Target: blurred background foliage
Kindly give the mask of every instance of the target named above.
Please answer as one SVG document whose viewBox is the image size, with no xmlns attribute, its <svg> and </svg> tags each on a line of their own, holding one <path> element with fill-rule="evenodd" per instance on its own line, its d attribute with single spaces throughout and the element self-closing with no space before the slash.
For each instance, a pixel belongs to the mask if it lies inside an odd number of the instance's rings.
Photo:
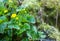
<svg viewBox="0 0 60 41">
<path fill-rule="evenodd" d="M 59 25 L 60 21 L 60 18 L 59 20 L 60 14 L 60 1 L 58 0 L 0 0 L 0 41 L 27 41 L 39 39 L 56 39 L 56 41 L 60 41 L 60 30 L 59 32 L 60 28 L 60 23 Z"/>
</svg>

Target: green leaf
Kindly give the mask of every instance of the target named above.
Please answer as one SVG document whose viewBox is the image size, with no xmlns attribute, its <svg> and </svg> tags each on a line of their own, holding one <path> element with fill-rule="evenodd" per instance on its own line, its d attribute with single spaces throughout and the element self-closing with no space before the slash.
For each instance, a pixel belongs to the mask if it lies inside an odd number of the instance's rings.
<svg viewBox="0 0 60 41">
<path fill-rule="evenodd" d="M 22 22 L 28 22 L 27 18 L 26 17 L 22 17 Z"/>
<path fill-rule="evenodd" d="M 9 37 L 13 37 L 12 36 L 13 32 L 12 34 L 13 30 L 12 29 L 8 29 L 10 30 L 6 31 Z"/>
<path fill-rule="evenodd" d="M 46 37 L 46 35 L 41 35 L 41 39 L 47 38 Z"/>
<path fill-rule="evenodd" d="M 18 29 L 19 31 L 20 27 L 17 25 L 8 25 L 9 30 L 10 29 L 15 28 L 13 29 Z"/>
<path fill-rule="evenodd" d="M 35 32 L 36 33 L 37 33 L 37 29 L 36 26 L 32 26 L 32 28 Z"/>
<path fill-rule="evenodd" d="M 4 31 L 7 25 L 7 23 L 3 23 L 1 24 L 0 25 L 0 33 L 4 33 Z"/>
<path fill-rule="evenodd" d="M 30 23 L 35 23 L 35 18 L 33 16 L 29 15 L 28 14 L 27 19 Z"/>
<path fill-rule="evenodd" d="M 27 31 L 27 35 L 29 39 L 34 39 L 32 40 L 37 39 L 38 39 L 39 35 L 32 30 L 28 30 L 30 31 Z"/>
<path fill-rule="evenodd" d="M 41 39 L 46 38 L 46 35 L 43 34 L 45 33 L 40 31 L 38 32 Z"/>
<path fill-rule="evenodd" d="M 30 29 L 30 25 L 27 23 L 25 23 L 20 29 L 18 34 L 20 34 L 24 32 L 25 31 L 29 30 Z"/>
<path fill-rule="evenodd" d="M 27 32 L 27 36 L 30 38 L 32 38 L 31 34 Z"/>
<path fill-rule="evenodd" d="M 7 20 L 6 16 L 1 16 L 0 19 L 0 23 L 7 21 Z"/>
<path fill-rule="evenodd" d="M 29 41 L 28 38 L 23 38 L 22 41 Z"/>
<path fill-rule="evenodd" d="M 4 10 L 4 3 L 2 2 L 0 2 L 0 10 Z"/>
<path fill-rule="evenodd" d="M 27 23 L 26 22 L 23 26 L 23 28 L 28 29 L 30 29 L 30 25 Z"/>
<path fill-rule="evenodd" d="M 3 0 L 0 0 L 0 2 L 3 2 Z"/>
</svg>

